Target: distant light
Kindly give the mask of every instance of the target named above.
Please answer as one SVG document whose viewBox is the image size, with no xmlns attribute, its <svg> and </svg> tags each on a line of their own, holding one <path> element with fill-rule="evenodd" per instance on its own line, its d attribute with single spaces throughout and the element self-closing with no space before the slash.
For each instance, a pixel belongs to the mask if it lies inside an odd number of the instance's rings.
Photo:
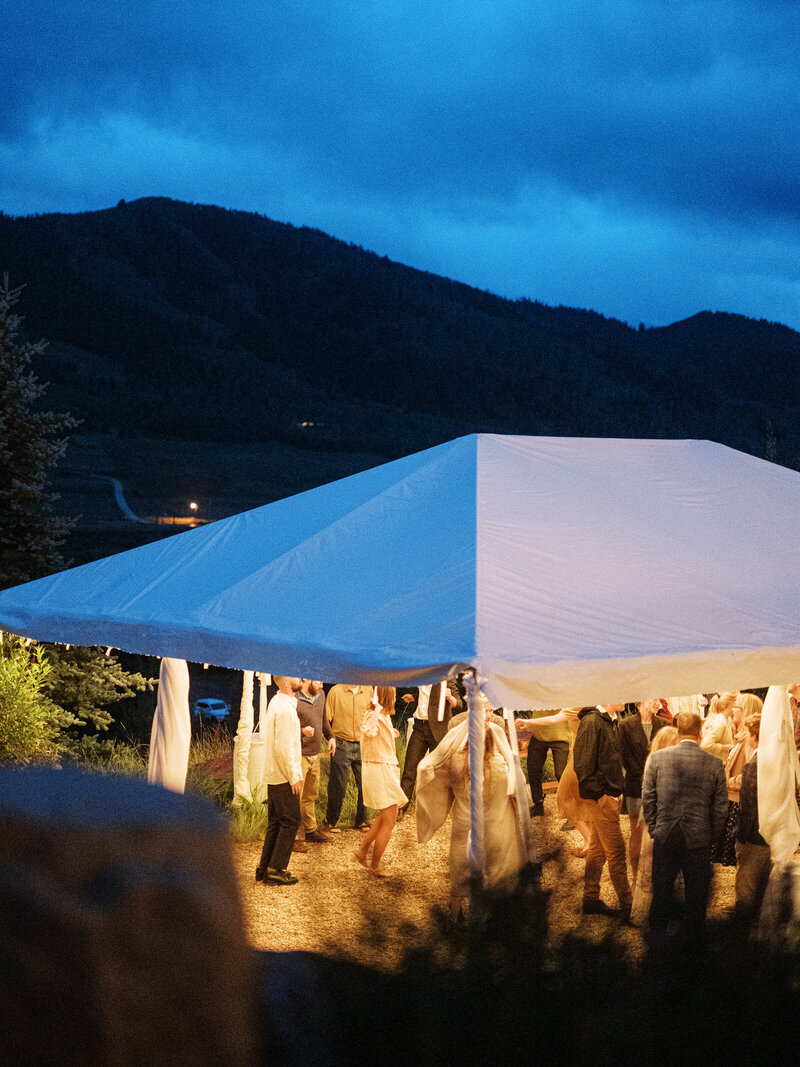
<svg viewBox="0 0 800 1067">
<path fill-rule="evenodd" d="M 193 501 L 189 503 L 190 510 L 195 511 L 198 509 L 198 504 Z"/>
</svg>

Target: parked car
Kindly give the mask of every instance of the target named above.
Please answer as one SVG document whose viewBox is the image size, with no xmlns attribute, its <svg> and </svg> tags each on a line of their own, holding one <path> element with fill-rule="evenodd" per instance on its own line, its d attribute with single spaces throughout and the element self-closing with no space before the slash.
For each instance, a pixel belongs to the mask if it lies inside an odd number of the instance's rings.
<svg viewBox="0 0 800 1067">
<path fill-rule="evenodd" d="M 200 698 L 194 702 L 194 712 L 201 717 L 219 720 L 225 719 L 230 710 L 230 705 L 224 701 L 216 698 Z"/>
</svg>

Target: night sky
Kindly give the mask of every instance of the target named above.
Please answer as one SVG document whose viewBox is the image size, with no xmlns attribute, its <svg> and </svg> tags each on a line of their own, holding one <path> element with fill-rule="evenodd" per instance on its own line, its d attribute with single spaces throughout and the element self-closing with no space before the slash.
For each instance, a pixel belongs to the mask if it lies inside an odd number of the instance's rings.
<svg viewBox="0 0 800 1067">
<path fill-rule="evenodd" d="M 731 311 L 800 327 L 800 8 L 797 0 L 377 0 L 124 0 L 30 0 L 7 7 L 0 32 L 0 208 L 10 215 L 105 208 L 121 200 L 156 195 L 253 211 L 297 225 L 310 225 L 406 263 L 509 296 L 590 308 L 632 323 L 664 324 L 705 309 Z"/>
</svg>

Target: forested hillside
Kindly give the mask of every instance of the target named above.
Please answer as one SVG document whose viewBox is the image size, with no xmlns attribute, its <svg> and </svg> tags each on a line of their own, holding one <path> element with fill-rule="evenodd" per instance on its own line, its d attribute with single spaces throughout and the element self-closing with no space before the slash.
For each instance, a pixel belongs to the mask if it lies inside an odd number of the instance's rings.
<svg viewBox="0 0 800 1067">
<path fill-rule="evenodd" d="M 14 218 L 0 214 L 0 270 L 9 271 L 12 284 L 27 283 L 23 305 L 29 330 L 52 343 L 39 375 L 50 379 L 47 404 L 69 408 L 90 429 L 212 440 L 285 440 L 317 448 L 377 449 L 390 456 L 475 430 L 537 434 L 708 437 L 794 465 L 800 452 L 799 333 L 776 324 L 707 311 L 663 329 L 637 329 L 593 312 L 501 298 L 394 262 L 310 229 L 276 223 L 263 216 L 160 199 L 146 199 L 94 213 Z"/>
</svg>

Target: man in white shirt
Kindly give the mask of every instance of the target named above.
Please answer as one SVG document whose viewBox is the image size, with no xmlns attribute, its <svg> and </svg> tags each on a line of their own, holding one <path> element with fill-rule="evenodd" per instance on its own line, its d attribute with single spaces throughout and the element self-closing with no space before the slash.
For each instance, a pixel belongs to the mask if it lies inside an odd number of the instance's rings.
<svg viewBox="0 0 800 1067">
<path fill-rule="evenodd" d="M 303 782 L 301 759 L 301 729 L 296 710 L 296 694 L 301 688 L 301 678 L 273 676 L 278 691 L 269 703 L 262 731 L 265 737 L 265 752 L 262 779 L 267 785 L 268 823 L 260 860 L 255 873 L 256 881 L 271 884 L 293 885 L 299 880 L 287 870 L 296 834 L 301 822 L 299 798 Z"/>
</svg>

